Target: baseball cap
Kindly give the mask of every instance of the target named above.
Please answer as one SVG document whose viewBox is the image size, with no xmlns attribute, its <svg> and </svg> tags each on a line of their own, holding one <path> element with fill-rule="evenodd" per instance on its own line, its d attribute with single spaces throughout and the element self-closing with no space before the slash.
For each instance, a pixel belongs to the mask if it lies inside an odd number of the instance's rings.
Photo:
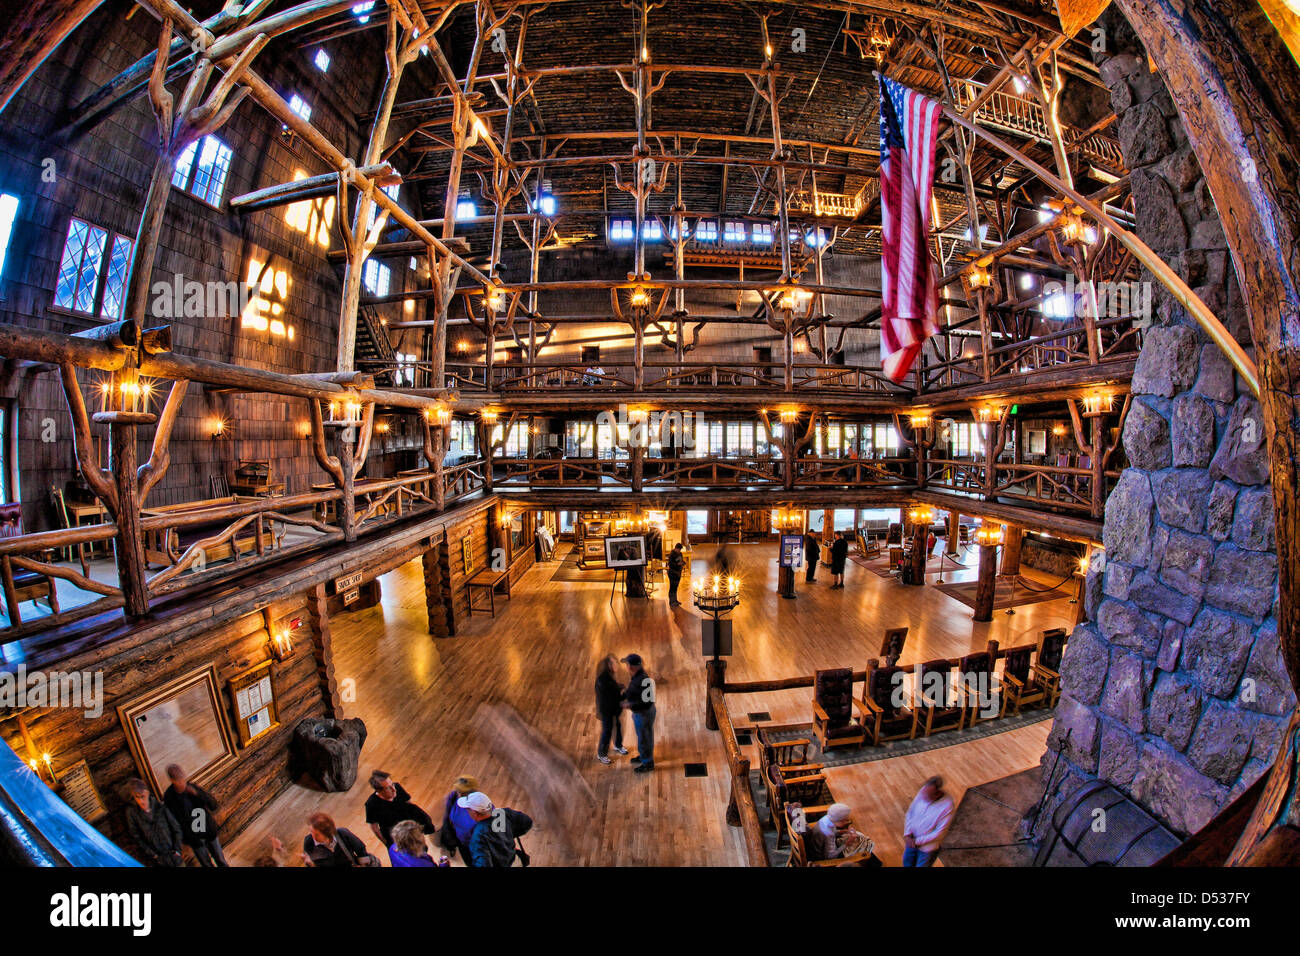
<svg viewBox="0 0 1300 956">
<path fill-rule="evenodd" d="M 633 665 L 640 665 L 642 661 L 641 655 L 633 653 L 621 658 L 621 662 Z"/>
<path fill-rule="evenodd" d="M 487 795 L 478 790 L 463 797 L 458 798 L 457 803 L 461 808 L 468 809 L 475 812 L 484 813 L 493 809 L 493 803 Z"/>
</svg>

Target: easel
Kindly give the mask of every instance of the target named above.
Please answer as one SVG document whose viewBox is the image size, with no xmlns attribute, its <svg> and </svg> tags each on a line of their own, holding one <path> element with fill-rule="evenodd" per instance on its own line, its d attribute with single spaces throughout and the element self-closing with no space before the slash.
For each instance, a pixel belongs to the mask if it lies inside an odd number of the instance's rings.
<svg viewBox="0 0 1300 956">
<path fill-rule="evenodd" d="M 623 588 L 623 595 L 627 595 L 627 568 L 614 568 L 615 576 L 611 585 L 611 595 L 608 603 L 611 605 L 616 592 L 620 577 L 622 574 Z M 650 593 L 645 583 L 643 569 L 643 593 L 641 597 L 648 600 L 650 599 Z"/>
</svg>

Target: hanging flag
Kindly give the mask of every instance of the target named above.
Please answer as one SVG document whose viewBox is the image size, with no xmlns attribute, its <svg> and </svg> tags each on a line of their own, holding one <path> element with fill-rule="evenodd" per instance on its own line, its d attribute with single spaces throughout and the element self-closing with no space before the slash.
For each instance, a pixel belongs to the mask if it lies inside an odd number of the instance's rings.
<svg viewBox="0 0 1300 956">
<path fill-rule="evenodd" d="M 893 382 L 901 382 L 912 367 L 927 337 L 938 333 L 937 268 L 930 255 L 929 242 L 932 184 L 941 104 L 880 75 L 880 173 L 882 229 L 882 289 L 881 352 L 883 372 Z"/>
</svg>

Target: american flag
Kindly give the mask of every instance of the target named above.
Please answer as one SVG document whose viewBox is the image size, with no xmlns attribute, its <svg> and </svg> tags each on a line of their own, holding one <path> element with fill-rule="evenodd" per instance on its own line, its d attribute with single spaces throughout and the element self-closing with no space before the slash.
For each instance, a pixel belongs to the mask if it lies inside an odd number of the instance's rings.
<svg viewBox="0 0 1300 956">
<path fill-rule="evenodd" d="M 880 76 L 880 166 L 882 229 L 882 289 L 881 352 L 883 371 L 891 381 L 900 382 L 911 369 L 927 337 L 938 333 L 936 268 L 929 251 L 932 182 L 941 105 L 885 77 Z"/>
</svg>

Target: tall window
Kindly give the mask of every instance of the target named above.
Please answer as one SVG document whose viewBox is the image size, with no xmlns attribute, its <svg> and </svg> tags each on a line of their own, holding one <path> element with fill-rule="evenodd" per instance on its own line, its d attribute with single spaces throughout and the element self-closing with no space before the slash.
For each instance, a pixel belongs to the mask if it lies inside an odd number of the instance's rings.
<svg viewBox="0 0 1300 956">
<path fill-rule="evenodd" d="M 687 531 L 688 535 L 703 535 L 708 533 L 708 518 L 709 512 L 706 510 L 689 510 L 687 513 Z"/>
<path fill-rule="evenodd" d="M 291 111 L 305 121 L 310 121 L 312 107 L 300 95 L 295 93 L 291 97 L 288 104 Z"/>
<path fill-rule="evenodd" d="M 632 221 L 629 219 L 615 219 L 610 222 L 610 241 L 621 242 L 631 241 L 634 237 L 634 230 Z"/>
<path fill-rule="evenodd" d="M 529 450 L 529 426 L 522 422 L 516 422 L 502 440 L 502 434 L 503 426 L 499 424 L 494 426 L 491 433 L 491 441 L 494 446 L 500 444 L 502 448 L 502 457 L 526 457 Z"/>
<path fill-rule="evenodd" d="M 898 433 L 892 424 L 876 423 L 874 427 L 874 438 L 873 443 L 877 457 L 896 456 L 899 450 Z"/>
<path fill-rule="evenodd" d="M 389 293 L 391 278 L 391 271 L 389 267 L 375 259 L 371 258 L 366 260 L 363 270 L 363 283 L 366 289 L 374 296 L 385 296 Z"/>
<path fill-rule="evenodd" d="M 724 241 L 731 242 L 744 242 L 746 238 L 746 232 L 745 223 L 740 221 L 728 221 L 725 223 L 724 236 Z"/>
<path fill-rule="evenodd" d="M 565 457 L 575 457 L 590 458 L 595 456 L 594 439 L 594 423 L 589 421 L 568 420 L 565 425 Z"/>
<path fill-rule="evenodd" d="M 178 159 L 172 182 L 174 187 L 185 190 L 210 205 L 218 206 L 222 198 L 233 154 L 232 150 L 214 135 L 209 135 L 189 146 Z"/>
<path fill-rule="evenodd" d="M 410 386 L 414 385 L 416 355 L 412 354 L 396 352 L 397 365 L 396 372 L 397 384 Z"/>
<path fill-rule="evenodd" d="M 662 239 L 662 228 L 660 222 L 656 219 L 647 219 L 643 221 L 642 232 L 643 239 L 647 241 L 658 241 Z"/>
<path fill-rule="evenodd" d="M 19 203 L 18 196 L 6 193 L 0 193 L 0 279 L 3 278 L 8 248 L 16 220 Z"/>
<path fill-rule="evenodd" d="M 8 431 L 10 420 L 10 401 L 0 399 L 0 502 L 10 502 L 15 496 L 11 496 L 9 476 L 11 463 L 8 459 L 9 440 Z"/>
<path fill-rule="evenodd" d="M 463 455 L 471 455 L 475 453 L 476 440 L 474 423 L 463 419 L 453 419 L 448 429 L 448 451 L 455 451 Z"/>
<path fill-rule="evenodd" d="M 962 422 L 954 424 L 950 445 L 952 454 L 956 457 L 974 456 L 982 453 L 982 437 L 978 423 L 971 422 Z"/>
<path fill-rule="evenodd" d="M 716 220 L 702 220 L 697 221 L 695 235 L 696 241 L 716 241 L 718 237 L 718 229 Z"/>
<path fill-rule="evenodd" d="M 752 228 L 752 241 L 758 245 L 771 245 L 773 238 L 773 226 L 769 223 L 755 223 Z"/>
<path fill-rule="evenodd" d="M 54 305 L 73 311 L 112 319 L 121 318 L 127 276 L 134 240 L 116 233 L 110 243 L 108 230 L 75 218 L 70 222 L 56 285 Z"/>
</svg>

